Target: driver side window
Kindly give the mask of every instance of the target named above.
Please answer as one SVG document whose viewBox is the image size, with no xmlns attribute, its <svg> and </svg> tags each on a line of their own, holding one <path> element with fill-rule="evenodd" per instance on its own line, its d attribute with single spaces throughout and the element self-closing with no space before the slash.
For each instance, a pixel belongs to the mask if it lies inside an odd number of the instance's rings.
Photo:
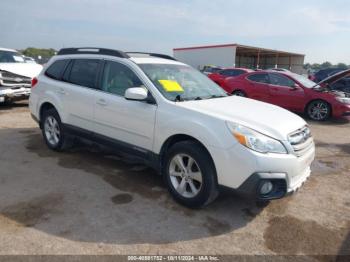
<svg viewBox="0 0 350 262">
<path fill-rule="evenodd" d="M 126 66 L 117 62 L 107 61 L 105 65 L 103 73 L 102 88 L 103 91 L 121 96 L 124 96 L 126 89 L 134 87 L 139 87 L 143 85 L 140 79 L 136 75 L 133 71 Z"/>
<path fill-rule="evenodd" d="M 277 74 L 269 74 L 270 79 L 270 83 L 273 85 L 284 86 L 289 87 L 293 87 L 295 84 L 295 82 L 287 77 Z"/>
</svg>

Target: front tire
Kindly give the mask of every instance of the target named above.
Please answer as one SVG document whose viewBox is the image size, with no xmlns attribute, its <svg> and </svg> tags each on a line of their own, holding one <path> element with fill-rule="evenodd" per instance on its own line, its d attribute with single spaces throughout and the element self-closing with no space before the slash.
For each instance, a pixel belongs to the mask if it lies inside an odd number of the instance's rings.
<svg viewBox="0 0 350 262">
<path fill-rule="evenodd" d="M 43 113 L 42 126 L 42 132 L 44 139 L 46 143 L 49 148 L 55 151 L 61 151 L 66 148 L 66 140 L 65 135 L 64 128 L 61 122 L 61 120 L 56 110 L 52 108 L 47 110 Z"/>
<path fill-rule="evenodd" d="M 306 113 L 309 118 L 316 121 L 324 121 L 328 119 L 331 115 L 331 107 L 326 101 L 320 100 L 316 100 L 309 103 L 306 109 Z"/>
<path fill-rule="evenodd" d="M 167 153 L 165 158 L 164 173 L 167 186 L 173 198 L 182 205 L 192 208 L 200 208 L 212 202 L 218 195 L 215 167 L 210 156 L 203 146 L 193 141 L 185 141 L 174 144 Z"/>
</svg>

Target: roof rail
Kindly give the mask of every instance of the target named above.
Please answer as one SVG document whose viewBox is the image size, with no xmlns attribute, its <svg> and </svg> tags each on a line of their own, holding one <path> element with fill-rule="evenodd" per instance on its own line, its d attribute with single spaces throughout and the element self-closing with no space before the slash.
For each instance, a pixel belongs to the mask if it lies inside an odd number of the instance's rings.
<svg viewBox="0 0 350 262">
<path fill-rule="evenodd" d="M 132 56 L 137 57 L 137 56 L 141 57 L 148 56 L 161 58 L 166 59 L 177 61 L 174 57 L 168 55 L 155 53 L 139 52 L 126 52 L 126 54 L 132 57 Z"/>
<path fill-rule="evenodd" d="M 96 54 L 105 55 L 114 56 L 122 58 L 129 58 L 129 56 L 125 53 L 121 51 L 117 50 L 103 48 L 87 47 L 80 47 L 78 48 L 64 48 L 60 49 L 57 55 L 61 55 L 78 54 Z"/>
</svg>

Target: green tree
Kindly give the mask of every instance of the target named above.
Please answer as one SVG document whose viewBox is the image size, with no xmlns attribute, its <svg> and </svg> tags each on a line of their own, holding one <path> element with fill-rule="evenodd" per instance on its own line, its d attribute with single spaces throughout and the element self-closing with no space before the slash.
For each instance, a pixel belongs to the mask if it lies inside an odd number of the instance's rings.
<svg viewBox="0 0 350 262">
<path fill-rule="evenodd" d="M 335 66 L 342 69 L 346 69 L 349 67 L 344 63 L 339 63 Z"/>
<path fill-rule="evenodd" d="M 22 53 L 26 56 L 32 57 L 34 58 L 38 58 L 39 56 L 43 58 L 49 58 L 55 55 L 56 54 L 56 50 L 52 49 L 53 48 L 47 49 L 39 48 L 29 47 L 24 50 L 22 50 Z"/>
<path fill-rule="evenodd" d="M 329 62 L 327 61 L 321 64 L 321 68 L 323 69 L 327 68 L 332 67 L 332 64 Z"/>
<path fill-rule="evenodd" d="M 307 64 L 304 64 L 303 68 L 306 69 L 310 69 L 311 68 L 311 64 L 309 63 L 305 63 Z"/>
<path fill-rule="evenodd" d="M 311 68 L 315 70 L 319 70 L 321 67 L 321 65 L 317 63 L 313 63 L 315 64 L 312 64 Z"/>
</svg>

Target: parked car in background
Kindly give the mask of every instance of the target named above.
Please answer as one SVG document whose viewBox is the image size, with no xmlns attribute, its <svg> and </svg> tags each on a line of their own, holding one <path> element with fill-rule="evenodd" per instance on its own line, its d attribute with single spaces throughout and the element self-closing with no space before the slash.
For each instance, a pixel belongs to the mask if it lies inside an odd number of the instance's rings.
<svg viewBox="0 0 350 262">
<path fill-rule="evenodd" d="M 235 77 L 245 73 L 252 72 L 253 72 L 253 70 L 245 68 L 225 68 L 215 73 L 212 73 L 208 75 L 209 78 L 219 85 L 222 86 L 222 85 L 224 81 L 227 77 Z"/>
<path fill-rule="evenodd" d="M 309 75 L 309 79 L 317 83 L 330 76 L 345 70 L 344 68 L 328 68 L 326 69 L 322 69 L 313 74 Z"/>
<path fill-rule="evenodd" d="M 302 118 L 284 109 L 254 100 L 228 95 L 217 85 L 198 71 L 187 65 L 164 55 L 127 53 L 117 50 L 85 48 L 67 48 L 59 51 L 57 56 L 53 57 L 33 83 L 29 106 L 32 116 L 39 124 L 45 142 L 50 149 L 60 151 L 67 147 L 72 137 L 84 137 L 140 158 L 163 175 L 169 190 L 174 199 L 184 205 L 197 208 L 206 205 L 215 199 L 218 193 L 219 186 L 229 187 L 256 200 L 269 200 L 284 197 L 287 193 L 296 191 L 304 183 L 311 173 L 310 166 L 314 158 L 315 151 L 313 139 L 306 123 Z"/>
<path fill-rule="evenodd" d="M 42 69 L 41 65 L 34 63 L 26 63 L 23 55 L 19 53 L 15 50 L 11 49 L 0 48 L 0 104 L 6 102 L 11 102 L 19 100 L 28 98 L 30 94 L 31 90 L 31 82 L 33 78 L 39 74 Z"/>
<path fill-rule="evenodd" d="M 236 95 L 243 96 L 273 104 L 280 106 L 289 110 L 301 113 L 306 113 L 309 118 L 320 121 L 325 120 L 332 116 L 335 117 L 350 116 L 350 95 L 344 92 L 333 90 L 329 87 L 334 83 L 347 75 L 350 75 L 350 70 L 347 70 L 323 80 L 319 85 L 303 76 L 297 74 L 284 72 L 260 71 L 249 73 L 233 78 L 227 78 L 224 83 L 223 88 L 229 93 Z"/>
<path fill-rule="evenodd" d="M 24 55 L 24 59 L 26 63 L 36 63 L 35 59 L 31 57 L 25 56 Z"/>
<path fill-rule="evenodd" d="M 344 78 L 343 78 L 330 85 L 330 87 L 332 90 L 336 90 L 348 93 L 350 94 L 350 77 L 346 77 Z"/>
<path fill-rule="evenodd" d="M 223 67 L 220 67 L 212 65 L 205 65 L 201 70 L 202 73 L 206 75 L 208 75 L 212 73 L 215 73 L 223 69 L 221 68 Z"/>
</svg>

